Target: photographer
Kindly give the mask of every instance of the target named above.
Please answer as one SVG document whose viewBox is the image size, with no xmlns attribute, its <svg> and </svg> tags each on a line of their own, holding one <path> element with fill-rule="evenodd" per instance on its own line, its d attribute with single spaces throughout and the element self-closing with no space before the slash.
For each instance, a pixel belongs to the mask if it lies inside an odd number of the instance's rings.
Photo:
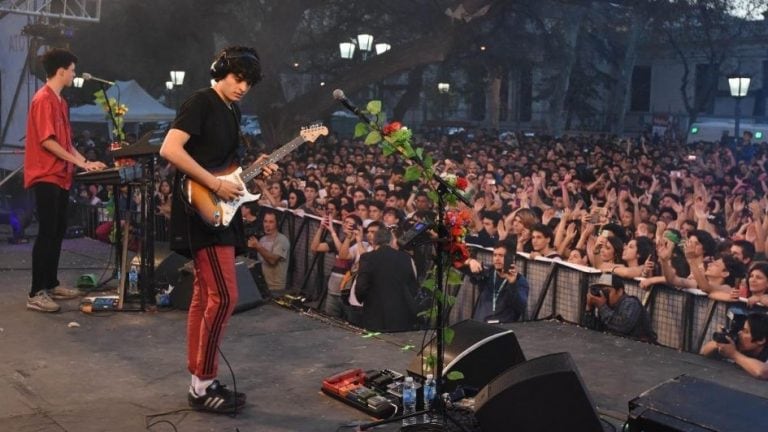
<svg viewBox="0 0 768 432">
<path fill-rule="evenodd" d="M 768 379 L 768 321 L 768 315 L 761 313 L 750 313 L 747 317 L 742 329 L 738 329 L 738 324 L 734 325 L 734 320 L 728 333 L 715 333 L 712 340 L 702 346 L 700 354 L 706 357 L 712 357 L 716 355 L 731 360 L 753 377 L 764 380 Z"/>
<path fill-rule="evenodd" d="M 262 264 L 262 272 L 266 281 L 267 285 L 271 291 L 282 290 L 286 289 L 288 267 L 288 263 L 290 248 L 290 242 L 288 238 L 278 231 L 277 213 L 273 210 L 267 208 L 263 213 L 262 219 L 264 235 L 258 238 L 254 235 L 247 237 L 247 247 L 259 254 L 259 260 Z"/>
<path fill-rule="evenodd" d="M 620 278 L 610 273 L 603 273 L 595 284 L 591 285 L 587 293 L 586 308 L 589 316 L 593 317 L 596 310 L 600 322 L 607 330 L 617 334 L 634 338 L 641 341 L 655 343 L 657 337 L 651 326 L 649 315 L 637 297 L 627 295 L 624 290 L 624 284 Z"/>
<path fill-rule="evenodd" d="M 494 249 L 492 259 L 492 267 L 485 268 L 478 260 L 468 259 L 463 269 L 469 271 L 472 282 L 478 286 L 479 294 L 473 315 L 474 320 L 490 323 L 505 323 L 525 320 L 527 315 L 527 306 L 530 287 L 528 280 L 519 273 L 514 261 L 516 253 L 516 237 L 511 237 L 502 242 L 497 243 Z"/>
</svg>

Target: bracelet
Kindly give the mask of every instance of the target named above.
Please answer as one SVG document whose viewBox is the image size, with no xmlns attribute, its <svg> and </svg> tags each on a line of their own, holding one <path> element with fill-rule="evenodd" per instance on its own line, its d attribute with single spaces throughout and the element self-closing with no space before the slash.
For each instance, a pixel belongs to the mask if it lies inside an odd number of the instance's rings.
<svg viewBox="0 0 768 432">
<path fill-rule="evenodd" d="M 218 186 L 214 192 L 214 193 L 218 193 L 221 188 L 223 182 L 220 178 L 219 180 L 218 178 L 219 182 Z"/>
</svg>

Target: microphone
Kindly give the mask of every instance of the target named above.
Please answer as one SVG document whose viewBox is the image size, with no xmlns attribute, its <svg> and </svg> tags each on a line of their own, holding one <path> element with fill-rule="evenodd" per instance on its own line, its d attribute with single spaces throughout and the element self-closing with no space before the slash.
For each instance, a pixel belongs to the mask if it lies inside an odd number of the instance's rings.
<svg viewBox="0 0 768 432">
<path fill-rule="evenodd" d="M 116 83 L 114 81 L 110 81 L 96 77 L 88 73 L 82 73 L 81 76 L 84 80 L 91 80 L 112 86 Z"/>
<path fill-rule="evenodd" d="M 341 89 L 335 89 L 333 92 L 333 97 L 338 101 L 346 108 L 366 123 L 370 123 L 370 119 L 358 108 L 347 99 L 344 93 Z"/>
</svg>

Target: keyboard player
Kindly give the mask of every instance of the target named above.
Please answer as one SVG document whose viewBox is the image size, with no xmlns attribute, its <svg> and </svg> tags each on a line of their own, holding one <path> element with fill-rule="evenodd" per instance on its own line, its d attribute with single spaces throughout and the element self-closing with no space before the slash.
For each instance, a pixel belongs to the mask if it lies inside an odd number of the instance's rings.
<svg viewBox="0 0 768 432">
<path fill-rule="evenodd" d="M 41 58 L 46 77 L 46 84 L 37 91 L 31 101 L 27 124 L 24 167 L 24 187 L 34 192 L 39 229 L 32 252 L 32 281 L 26 307 L 30 310 L 45 312 L 57 312 L 60 308 L 54 299 L 75 298 L 80 292 L 60 283 L 57 274 L 63 238 L 66 231 L 69 190 L 72 186 L 75 167 L 91 172 L 107 168 L 102 162 L 89 161 L 77 151 L 73 143 L 67 103 L 60 95 L 63 89 L 72 85 L 75 76 L 76 56 L 68 50 L 54 48 L 46 52 Z"/>
</svg>

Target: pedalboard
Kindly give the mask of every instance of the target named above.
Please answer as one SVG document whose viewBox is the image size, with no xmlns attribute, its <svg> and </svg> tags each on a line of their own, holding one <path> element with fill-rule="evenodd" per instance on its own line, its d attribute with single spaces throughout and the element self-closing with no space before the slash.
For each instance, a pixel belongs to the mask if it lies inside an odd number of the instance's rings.
<svg viewBox="0 0 768 432">
<path fill-rule="evenodd" d="M 394 414 L 401 403 L 400 397 L 388 390 L 393 386 L 402 385 L 404 376 L 397 372 L 386 369 L 365 371 L 357 368 L 344 371 L 324 379 L 321 389 L 324 393 L 372 416 L 380 419 L 389 417 Z"/>
</svg>

